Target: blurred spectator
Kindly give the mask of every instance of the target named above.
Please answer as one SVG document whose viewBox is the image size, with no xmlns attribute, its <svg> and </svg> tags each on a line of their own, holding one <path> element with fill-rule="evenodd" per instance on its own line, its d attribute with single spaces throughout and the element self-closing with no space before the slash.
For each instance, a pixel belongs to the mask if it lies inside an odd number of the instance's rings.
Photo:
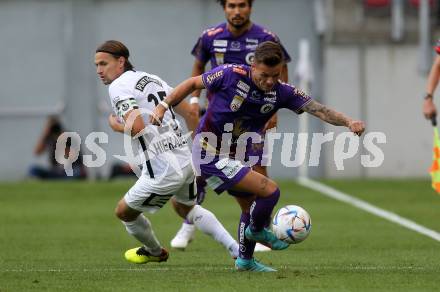
<svg viewBox="0 0 440 292">
<path fill-rule="evenodd" d="M 113 179 L 117 177 L 135 177 L 136 179 L 136 174 L 133 172 L 131 167 L 129 164 L 115 163 L 112 166 L 111 172 L 109 178 L 109 179 Z"/>
<path fill-rule="evenodd" d="M 34 150 L 34 154 L 37 156 L 41 155 L 46 152 L 48 153 L 49 163 L 50 167 L 44 167 L 37 165 L 33 165 L 30 167 L 29 176 L 42 179 L 84 179 L 86 176 L 86 172 L 82 160 L 82 156 L 79 152 L 78 159 L 72 164 L 73 176 L 67 176 L 63 166 L 56 161 L 55 154 L 57 139 L 64 131 L 61 123 L 55 115 L 48 118 L 48 119 L 42 134 L 37 143 Z M 71 141 L 69 137 L 66 143 L 65 153 L 65 157 L 73 157 L 71 151 L 75 151 L 71 147 Z"/>
</svg>

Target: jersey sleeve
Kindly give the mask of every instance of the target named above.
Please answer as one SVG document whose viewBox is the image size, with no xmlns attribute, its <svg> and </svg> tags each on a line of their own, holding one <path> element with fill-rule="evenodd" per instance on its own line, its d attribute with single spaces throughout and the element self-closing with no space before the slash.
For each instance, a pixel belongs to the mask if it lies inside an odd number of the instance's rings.
<svg viewBox="0 0 440 292">
<path fill-rule="evenodd" d="M 220 90 L 222 87 L 226 82 L 227 76 L 230 72 L 232 67 L 229 65 L 223 65 L 215 68 L 210 71 L 206 72 L 202 75 L 202 80 L 204 84 L 206 89 L 213 92 Z"/>
<path fill-rule="evenodd" d="M 119 118 L 123 118 L 125 114 L 134 109 L 138 109 L 138 105 L 132 91 L 127 84 L 121 83 L 113 84 L 109 87 L 109 93 L 112 106 L 115 112 Z"/>
<path fill-rule="evenodd" d="M 269 31 L 265 30 L 266 35 L 267 33 L 265 40 L 263 41 L 270 41 L 278 43 L 281 47 L 283 53 L 284 59 L 285 62 L 288 63 L 291 61 L 291 58 L 284 46 L 282 44 L 280 40 L 277 35 Z"/>
<path fill-rule="evenodd" d="M 192 50 L 191 53 L 194 56 L 199 60 L 204 63 L 208 62 L 210 58 L 209 53 L 209 47 L 208 45 L 209 41 L 207 37 L 207 33 L 205 31 L 199 38 Z"/>
<path fill-rule="evenodd" d="M 436 53 L 440 55 L 440 40 L 438 40 L 436 44 L 435 49 Z"/>
<path fill-rule="evenodd" d="M 303 109 L 306 105 L 312 101 L 312 98 L 301 90 L 290 85 L 282 82 L 281 87 L 281 96 L 283 97 L 284 101 L 284 105 L 283 107 L 291 110 L 299 114 L 303 113 Z"/>
</svg>

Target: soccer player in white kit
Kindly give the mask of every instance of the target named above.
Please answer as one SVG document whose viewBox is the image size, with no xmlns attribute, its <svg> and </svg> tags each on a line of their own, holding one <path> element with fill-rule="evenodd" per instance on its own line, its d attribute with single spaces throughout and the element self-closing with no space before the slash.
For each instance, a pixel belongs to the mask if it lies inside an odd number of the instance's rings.
<svg viewBox="0 0 440 292">
<path fill-rule="evenodd" d="M 129 261 L 135 263 L 160 262 L 167 260 L 169 255 L 167 250 L 161 246 L 152 229 L 150 221 L 144 216 L 143 212 L 154 213 L 159 209 L 170 199 L 177 214 L 192 221 L 196 227 L 226 247 L 232 257 L 236 257 L 238 253 L 238 244 L 220 223 L 213 213 L 196 204 L 195 178 L 191 163 L 191 155 L 186 137 L 182 134 L 180 124 L 175 118 L 173 109 L 167 112 L 161 126 L 154 126 L 148 122 L 148 116 L 158 104 L 163 104 L 162 100 L 171 92 L 172 88 L 164 81 L 157 76 L 143 72 L 134 70 L 132 65 L 129 61 L 129 52 L 126 46 L 119 41 L 111 40 L 105 42 L 96 49 L 95 62 L 97 73 L 103 83 L 109 85 L 109 94 L 114 114 L 109 115 L 109 124 L 114 131 L 128 134 L 134 139 L 143 155 L 143 166 L 142 173 L 135 185 L 130 189 L 118 203 L 115 211 L 116 215 L 123 223 L 128 233 L 142 243 L 141 247 L 130 249 L 125 253 L 125 258 Z M 177 113 L 181 113 L 191 131 L 197 126 L 198 118 L 191 115 L 186 101 L 174 107 Z"/>
</svg>

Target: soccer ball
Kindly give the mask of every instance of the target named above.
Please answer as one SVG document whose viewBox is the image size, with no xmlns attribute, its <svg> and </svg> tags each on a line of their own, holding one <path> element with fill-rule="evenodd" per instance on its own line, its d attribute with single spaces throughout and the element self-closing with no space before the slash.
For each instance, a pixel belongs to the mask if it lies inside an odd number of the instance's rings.
<svg viewBox="0 0 440 292">
<path fill-rule="evenodd" d="M 290 244 L 296 244 L 305 240 L 309 234 L 311 230 L 311 219 L 308 213 L 302 208 L 298 206 L 294 205 L 288 205 L 279 209 L 273 218 L 272 225 L 272 229 L 275 235 L 281 240 Z"/>
</svg>

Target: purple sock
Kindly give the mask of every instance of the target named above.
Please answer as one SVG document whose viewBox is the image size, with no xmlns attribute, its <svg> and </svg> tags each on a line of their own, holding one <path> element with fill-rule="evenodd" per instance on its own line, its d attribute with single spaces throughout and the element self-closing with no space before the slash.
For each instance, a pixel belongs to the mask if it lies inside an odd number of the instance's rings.
<svg viewBox="0 0 440 292">
<path fill-rule="evenodd" d="M 268 197 L 261 198 L 257 198 L 251 207 L 251 211 L 250 213 L 251 217 L 250 222 L 250 227 L 252 231 L 261 231 L 266 226 L 269 221 L 274 207 L 278 201 L 280 196 L 280 192 L 277 187 L 277 190 Z"/>
<path fill-rule="evenodd" d="M 251 259 L 253 256 L 253 254 L 256 242 L 248 240 L 245 236 L 245 230 L 249 224 L 250 222 L 250 214 L 248 213 L 242 213 L 240 219 L 239 228 L 238 228 L 239 250 L 239 257 L 245 259 Z"/>
<path fill-rule="evenodd" d="M 202 205 L 206 195 L 206 188 L 207 184 L 204 178 L 199 176 L 197 177 L 196 178 L 196 185 L 197 193 L 196 191 L 197 201 L 197 205 Z M 186 219 L 183 221 L 187 224 L 193 224 Z"/>
</svg>

